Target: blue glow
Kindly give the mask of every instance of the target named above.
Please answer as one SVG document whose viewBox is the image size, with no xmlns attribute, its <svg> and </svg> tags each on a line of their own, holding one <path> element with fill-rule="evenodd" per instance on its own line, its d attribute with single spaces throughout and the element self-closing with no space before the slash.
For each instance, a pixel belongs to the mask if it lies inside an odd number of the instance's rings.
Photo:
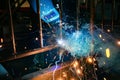
<svg viewBox="0 0 120 80">
<path fill-rule="evenodd" d="M 59 20 L 59 13 L 58 12 L 54 7 L 51 0 L 40 0 L 40 15 L 41 19 L 45 21 L 47 23 L 54 21 L 58 22 L 56 21 Z M 30 0 L 30 3 L 36 13 L 37 13 L 36 0 Z"/>
<path fill-rule="evenodd" d="M 92 50 L 97 51 L 99 51 L 101 46 L 102 46 L 101 43 L 103 42 L 101 38 L 99 37 L 99 33 L 101 33 L 101 30 L 100 30 L 96 28 L 93 33 L 93 37 L 92 38 L 91 32 L 89 27 L 90 25 L 88 24 L 86 24 L 83 26 L 82 27 L 79 31 L 76 31 L 72 33 L 70 33 L 66 32 L 68 31 L 64 32 L 64 35 L 62 41 L 60 39 L 58 42 L 59 46 L 65 49 L 70 52 L 72 56 L 77 57 L 75 56 L 79 57 L 86 56 L 90 54 Z M 68 27 L 69 29 L 69 26 Z"/>
<path fill-rule="evenodd" d="M 54 65 L 56 66 L 52 66 L 50 69 L 50 71 L 54 71 L 61 68 L 61 66 L 59 65 Z"/>
</svg>

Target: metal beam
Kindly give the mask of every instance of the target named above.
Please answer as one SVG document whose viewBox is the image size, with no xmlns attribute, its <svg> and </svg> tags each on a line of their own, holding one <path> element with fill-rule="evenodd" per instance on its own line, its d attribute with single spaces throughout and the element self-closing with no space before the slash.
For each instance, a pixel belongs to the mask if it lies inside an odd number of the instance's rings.
<svg viewBox="0 0 120 80">
<path fill-rule="evenodd" d="M 79 30 L 79 21 L 80 9 L 80 0 L 75 1 L 77 2 L 77 6 L 76 9 L 77 7 L 76 12 L 77 13 L 76 16 L 77 25 L 75 26 L 77 26 L 77 30 Z"/>
<path fill-rule="evenodd" d="M 37 13 L 39 22 L 38 23 L 39 26 L 38 26 L 40 30 L 39 32 L 40 36 L 40 46 L 42 49 L 43 45 L 43 38 L 42 27 L 42 23 L 41 18 L 40 14 L 41 16 L 40 11 L 41 11 L 40 8 L 40 0 L 36 0 L 37 8 Z"/>
<path fill-rule="evenodd" d="M 14 56 L 16 53 L 16 46 L 15 39 L 14 28 L 13 23 L 12 14 L 11 7 L 10 0 L 9 1 L 8 3 L 9 7 L 10 19 L 11 30 L 12 38 L 12 42 L 13 46 Z"/>
<path fill-rule="evenodd" d="M 33 55 L 45 52 L 53 49 L 59 47 L 56 45 L 49 45 L 51 46 L 42 47 L 44 48 L 35 49 L 35 50 L 23 53 L 14 55 L 14 56 L 9 57 L 6 59 L 0 60 L 0 62 L 4 62 L 8 61 L 22 58 Z"/>
</svg>

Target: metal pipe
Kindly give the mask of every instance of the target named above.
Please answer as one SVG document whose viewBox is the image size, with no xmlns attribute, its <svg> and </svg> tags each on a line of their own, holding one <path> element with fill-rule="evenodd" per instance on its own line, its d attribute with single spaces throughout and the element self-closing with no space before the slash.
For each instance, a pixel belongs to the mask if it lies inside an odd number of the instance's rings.
<svg viewBox="0 0 120 80">
<path fill-rule="evenodd" d="M 12 42 L 13 46 L 14 56 L 16 53 L 16 48 L 15 39 L 14 32 L 14 28 L 12 18 L 12 13 L 11 9 L 10 0 L 8 1 L 9 7 L 10 19 L 11 30 L 12 34 Z"/>
<path fill-rule="evenodd" d="M 94 42 L 93 37 L 94 39 L 93 33 L 94 23 L 94 19 L 95 7 L 95 0 L 91 0 L 90 5 L 90 9 L 91 11 L 90 16 L 91 14 L 90 21 L 90 27 L 92 39 L 91 46 L 91 53 L 93 53 L 94 49 L 93 44 L 94 46 Z M 95 79 L 98 80 L 95 70 L 94 71 Z M 94 65 L 93 64 L 93 66 L 94 66 Z"/>
<path fill-rule="evenodd" d="M 40 13 L 40 0 L 36 0 L 37 7 L 37 11 L 39 23 L 38 23 L 40 31 L 39 30 L 40 36 L 40 47 L 43 47 L 43 38 L 42 29 L 42 25 Z"/>
<path fill-rule="evenodd" d="M 90 26 L 91 34 L 93 34 L 93 30 L 94 22 L 94 0 L 91 0 L 90 9 Z"/>
<path fill-rule="evenodd" d="M 94 49 L 93 45 L 94 45 L 93 33 L 94 21 L 94 0 L 91 0 L 90 3 L 90 33 L 92 38 L 91 43 L 91 54 L 89 56 L 93 53 L 93 49 Z"/>
<path fill-rule="evenodd" d="M 79 11 L 80 7 L 79 9 L 80 5 L 80 0 L 75 1 L 77 2 L 77 13 L 76 17 L 77 25 L 77 30 L 79 30 L 79 17 L 80 9 Z"/>
<path fill-rule="evenodd" d="M 19 54 L 9 57 L 6 59 L 0 60 L 0 62 L 3 62 L 13 60 L 22 58 L 33 55 L 45 52 L 53 49 L 59 47 L 56 45 L 49 45 L 51 46 L 47 46 L 39 49 L 35 49 L 35 50 L 23 53 Z"/>
</svg>

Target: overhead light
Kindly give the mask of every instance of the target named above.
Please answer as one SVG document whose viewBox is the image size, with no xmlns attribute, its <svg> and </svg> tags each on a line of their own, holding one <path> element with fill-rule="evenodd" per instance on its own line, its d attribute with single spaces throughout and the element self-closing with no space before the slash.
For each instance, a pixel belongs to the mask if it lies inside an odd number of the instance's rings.
<svg viewBox="0 0 120 80">
<path fill-rule="evenodd" d="M 111 32 L 111 30 L 109 29 L 107 29 L 107 32 Z"/>
</svg>

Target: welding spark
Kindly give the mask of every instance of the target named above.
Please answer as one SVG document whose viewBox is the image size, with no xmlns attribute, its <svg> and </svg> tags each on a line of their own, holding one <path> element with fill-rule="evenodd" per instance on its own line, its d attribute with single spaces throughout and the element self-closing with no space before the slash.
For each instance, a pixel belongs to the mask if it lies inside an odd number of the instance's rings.
<svg viewBox="0 0 120 80">
<path fill-rule="evenodd" d="M 55 62 L 55 68 L 53 72 L 53 80 L 55 80 L 55 73 L 58 67 L 58 64 L 61 60 L 61 56 L 59 56 L 59 60 Z"/>
<path fill-rule="evenodd" d="M 108 61 L 106 60 L 106 56 L 108 59 L 109 58 L 109 60 L 110 62 L 110 59 L 112 60 L 114 57 L 114 55 L 113 58 L 110 58 L 109 57 L 112 57 L 112 56 L 111 56 L 113 51 L 110 52 L 110 49 L 108 49 L 108 45 L 111 49 L 115 49 L 114 52 L 116 49 L 113 44 L 115 40 L 114 38 L 101 30 L 102 29 L 97 28 L 97 26 L 94 26 L 92 35 L 91 36 L 90 25 L 88 24 L 86 24 L 82 26 L 80 30 L 74 31 L 69 31 L 69 30 L 68 28 L 68 32 L 67 30 L 67 26 L 65 26 L 65 30 L 63 27 L 63 34 L 62 39 L 57 39 L 58 46 L 67 51 L 72 55 L 70 56 L 76 57 L 74 58 L 88 57 L 87 59 L 88 63 L 94 63 L 92 62 L 96 60 L 95 59 L 87 56 L 97 54 L 99 54 L 100 51 L 100 53 L 104 59 L 104 60 Z M 82 74 L 83 67 L 82 67 L 79 69 L 77 69 L 77 66 L 80 65 L 76 62 L 73 63 L 75 64 L 73 64 L 71 69 L 70 67 L 71 73 L 72 71 L 75 75 L 75 73 Z M 55 73 L 55 72 L 57 68 L 57 66 L 54 71 L 53 78 Z M 63 52 L 62 52 L 60 56 L 62 56 Z M 76 73 L 74 69 L 74 68 L 76 68 Z M 106 51 L 106 55 L 105 57 L 105 50 Z M 91 48 L 92 50 L 94 52 L 91 52 Z M 56 67 L 57 65 L 58 61 L 57 63 L 56 61 Z M 68 27 L 69 28 L 69 25 Z"/>
<path fill-rule="evenodd" d="M 95 52 L 101 51 L 101 50 L 100 48 L 107 45 L 104 44 L 104 42 L 108 43 L 105 41 L 109 40 L 113 40 L 112 39 L 108 34 L 104 33 L 101 29 L 97 28 L 97 26 L 94 26 L 94 30 L 92 36 L 90 30 L 90 25 L 88 24 L 86 24 L 82 26 L 80 30 L 75 31 L 71 33 L 69 33 L 69 30 L 68 32 L 66 28 L 64 32 L 63 30 L 63 37 L 62 39 L 58 39 L 57 41 L 59 46 L 66 50 L 74 57 L 79 57 L 88 56 L 91 52 L 91 50 Z M 103 40 L 104 39 L 106 40 Z"/>
</svg>

